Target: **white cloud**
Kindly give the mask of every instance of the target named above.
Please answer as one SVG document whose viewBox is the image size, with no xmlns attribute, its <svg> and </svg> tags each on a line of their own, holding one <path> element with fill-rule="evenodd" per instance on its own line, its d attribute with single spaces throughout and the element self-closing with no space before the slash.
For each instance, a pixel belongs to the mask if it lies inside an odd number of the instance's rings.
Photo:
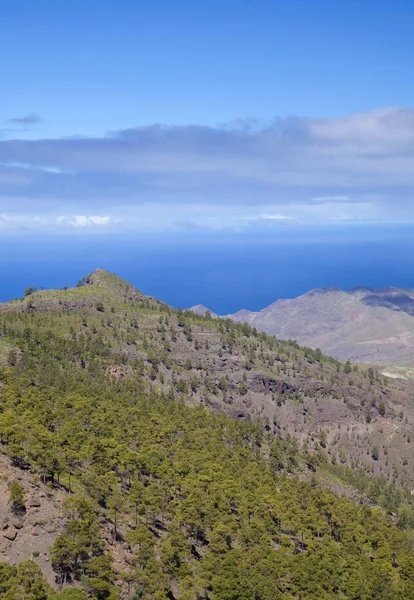
<svg viewBox="0 0 414 600">
<path fill-rule="evenodd" d="M 349 196 L 343 195 L 328 195 L 326 196 L 319 196 L 313 197 L 310 199 L 314 202 L 322 203 L 331 202 L 347 202 L 351 200 Z"/>
<path fill-rule="evenodd" d="M 369 112 L 359 113 L 343 118 L 319 119 L 309 119 L 309 129 L 313 137 L 342 144 L 359 144 L 362 149 L 375 144 L 378 152 L 397 143 L 399 147 L 414 141 L 414 110 L 408 108 L 390 107 L 376 109 Z"/>
<path fill-rule="evenodd" d="M 157 125 L 123 131 L 99 138 L 73 138 L 41 140 L 0 140 L 0 204 L 5 214 L 20 214 L 22 222 L 35 222 L 30 213 L 36 213 L 44 227 L 64 227 L 86 232 L 111 229 L 119 224 L 115 211 L 122 215 L 122 222 L 135 231 L 156 231 L 190 225 L 206 229 L 241 228 L 255 226 L 328 223 L 339 221 L 375 223 L 414 222 L 414 108 L 384 108 L 341 118 L 278 118 L 267 124 L 238 122 L 234 125 L 214 128 L 193 126 L 172 127 Z"/>
<path fill-rule="evenodd" d="M 265 215 L 260 215 L 260 218 L 264 220 L 271 221 L 283 221 L 291 219 L 291 217 L 279 214 L 263 214 Z"/>
<path fill-rule="evenodd" d="M 93 224 L 100 226 L 106 226 L 111 224 L 111 218 L 108 216 L 90 216 L 89 219 Z"/>
<path fill-rule="evenodd" d="M 105 227 L 115 223 L 109 216 L 103 216 L 95 215 L 89 216 L 81 215 L 77 215 L 72 217 L 68 217 L 62 216 L 58 217 L 57 222 L 64 225 L 69 225 L 76 228 L 91 227 Z"/>
<path fill-rule="evenodd" d="M 120 226 L 122 221 L 113 219 L 109 216 L 91 215 L 92 216 L 77 215 L 72 217 L 62 216 L 57 217 L 52 214 L 43 215 L 11 213 L 0 213 L 0 229 L 3 231 L 11 231 L 31 229 L 32 230 L 36 229 L 47 230 L 53 232 L 59 229 L 81 229 L 85 228 L 98 230 L 104 228 Z"/>
<path fill-rule="evenodd" d="M 10 162 L 5 161 L 0 163 L 0 167 L 4 167 L 9 168 L 23 170 L 35 170 L 43 172 L 48 173 L 60 174 L 65 172 L 64 170 L 58 167 L 54 166 L 50 166 L 44 165 L 10 161 Z"/>
<path fill-rule="evenodd" d="M 12 214 L 0 213 L 0 227 L 15 228 L 19 229 L 21 228 L 25 229 L 30 228 L 37 228 L 41 227 L 45 224 L 45 220 L 40 217 L 36 215 Z"/>
</svg>

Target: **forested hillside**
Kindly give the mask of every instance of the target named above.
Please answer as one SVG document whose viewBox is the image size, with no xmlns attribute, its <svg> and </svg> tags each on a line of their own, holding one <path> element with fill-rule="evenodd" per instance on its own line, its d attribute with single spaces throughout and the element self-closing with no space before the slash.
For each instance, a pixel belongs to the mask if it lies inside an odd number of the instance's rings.
<svg viewBox="0 0 414 600">
<path fill-rule="evenodd" d="M 291 343 L 278 341 L 244 325 L 176 311 L 159 301 L 145 296 L 119 278 L 99 269 L 72 289 L 37 292 L 29 288 L 24 298 L 0 306 L 0 432 L 2 447 L 13 467 L 27 478 L 9 480 L 9 518 L 2 526 L 10 547 L 19 543 L 29 511 L 28 479 L 65 499 L 60 522 L 49 550 L 53 576 L 40 573 L 37 554 L 18 566 L 0 565 L 0 595 L 7 600 L 109 598 L 245 600 L 329 600 L 334 598 L 360 600 L 414 600 L 414 518 L 410 490 L 413 480 L 413 407 L 408 384 L 388 381 L 371 369 L 361 370 Z"/>
</svg>

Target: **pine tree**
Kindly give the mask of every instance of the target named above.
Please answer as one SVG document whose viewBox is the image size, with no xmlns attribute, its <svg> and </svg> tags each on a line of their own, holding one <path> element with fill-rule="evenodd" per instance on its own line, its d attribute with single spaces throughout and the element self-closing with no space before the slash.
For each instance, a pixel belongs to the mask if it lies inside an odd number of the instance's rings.
<svg viewBox="0 0 414 600">
<path fill-rule="evenodd" d="M 21 514 L 26 510 L 23 491 L 19 483 L 15 479 L 11 483 L 9 493 L 9 500 L 11 507 L 12 512 L 17 515 Z"/>
</svg>

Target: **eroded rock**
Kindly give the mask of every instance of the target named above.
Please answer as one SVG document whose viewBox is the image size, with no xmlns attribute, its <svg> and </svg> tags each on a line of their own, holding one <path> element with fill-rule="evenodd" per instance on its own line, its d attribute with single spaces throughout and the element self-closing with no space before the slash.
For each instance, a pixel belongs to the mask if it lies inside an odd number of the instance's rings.
<svg viewBox="0 0 414 600">
<path fill-rule="evenodd" d="M 13 541 L 16 539 L 17 535 L 17 530 L 13 527 L 8 527 L 6 530 L 2 531 L 2 533 L 3 537 L 11 541 Z"/>
<path fill-rule="evenodd" d="M 27 503 L 30 508 L 39 507 L 41 506 L 41 503 L 39 498 L 35 497 L 32 497 L 28 499 L 28 503 Z"/>
</svg>

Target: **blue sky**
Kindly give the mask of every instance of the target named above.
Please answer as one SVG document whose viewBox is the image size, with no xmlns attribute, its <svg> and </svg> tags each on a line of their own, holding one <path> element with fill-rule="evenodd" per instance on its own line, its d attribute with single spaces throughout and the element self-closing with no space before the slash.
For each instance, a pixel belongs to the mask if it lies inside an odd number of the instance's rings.
<svg viewBox="0 0 414 600">
<path fill-rule="evenodd" d="M 266 235 L 307 228 L 414 222 L 414 111 L 413 106 L 414 6 L 407 0 L 307 0 L 111 1 L 4 1 L 0 23 L 1 86 L 0 107 L 0 236 L 72 235 L 131 236 L 164 232 L 225 231 L 238 235 Z"/>
</svg>

